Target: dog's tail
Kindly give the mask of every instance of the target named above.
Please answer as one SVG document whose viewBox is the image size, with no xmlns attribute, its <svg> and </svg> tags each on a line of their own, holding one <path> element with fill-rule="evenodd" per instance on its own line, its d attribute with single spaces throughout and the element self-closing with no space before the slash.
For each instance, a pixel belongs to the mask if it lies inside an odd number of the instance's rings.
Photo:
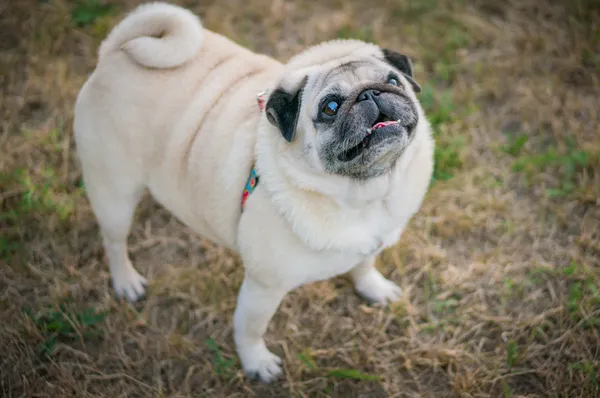
<svg viewBox="0 0 600 398">
<path fill-rule="evenodd" d="M 99 61 L 108 54 L 121 50 L 128 54 L 134 61 L 143 66 L 151 68 L 169 68 L 178 66 L 183 64 L 193 57 L 202 45 L 204 35 L 200 20 L 192 12 L 180 7 L 160 2 L 155 2 L 139 6 L 113 29 L 101 45 L 98 56 Z"/>
</svg>

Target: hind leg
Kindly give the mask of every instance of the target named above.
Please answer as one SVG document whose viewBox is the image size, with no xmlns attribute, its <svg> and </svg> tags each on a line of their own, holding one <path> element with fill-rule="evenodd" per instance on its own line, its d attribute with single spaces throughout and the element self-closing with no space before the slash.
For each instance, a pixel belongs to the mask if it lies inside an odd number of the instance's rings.
<svg viewBox="0 0 600 398">
<path fill-rule="evenodd" d="M 108 169 L 103 169 L 100 175 L 97 169 L 86 175 L 84 166 L 84 177 L 88 195 L 94 212 L 99 224 L 103 238 L 105 251 L 109 266 L 114 290 L 118 298 L 125 298 L 132 302 L 144 296 L 147 280 L 136 271 L 129 258 L 127 247 L 127 239 L 135 209 L 141 198 L 145 188 L 142 184 L 136 183 L 134 179 L 116 173 L 110 173 Z"/>
</svg>

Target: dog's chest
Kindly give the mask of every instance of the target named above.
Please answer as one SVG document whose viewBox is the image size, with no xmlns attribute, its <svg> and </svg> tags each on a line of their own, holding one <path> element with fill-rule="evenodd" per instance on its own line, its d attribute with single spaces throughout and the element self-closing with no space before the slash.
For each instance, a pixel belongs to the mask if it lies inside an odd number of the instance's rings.
<svg viewBox="0 0 600 398">
<path fill-rule="evenodd" d="M 360 250 L 362 253 L 369 252 L 369 256 L 381 252 L 384 248 L 394 244 L 398 239 L 400 234 L 410 217 L 410 212 L 404 211 L 397 209 L 390 209 L 390 204 L 385 201 L 378 201 L 367 206 L 353 217 L 355 218 L 367 237 L 371 237 L 377 243 L 377 247 L 373 250 L 369 251 L 370 247 L 368 243 Z"/>
<path fill-rule="evenodd" d="M 389 213 L 381 212 L 381 214 L 371 214 L 371 218 L 364 220 L 363 225 L 349 227 L 349 231 L 355 228 L 361 232 L 347 241 L 347 245 L 339 241 L 341 247 L 330 250 L 312 251 L 296 270 L 301 275 L 299 279 L 306 283 L 328 279 L 347 272 L 362 262 L 368 260 L 382 251 L 387 247 L 394 245 L 398 240 L 402 231 L 406 224 L 405 220 L 390 217 Z"/>
<path fill-rule="evenodd" d="M 378 254 L 386 248 L 396 243 L 410 216 L 401 212 L 390 212 L 386 203 L 382 202 L 370 203 L 370 206 L 360 210 L 345 212 L 338 219 L 337 231 L 332 231 L 331 238 L 339 240 L 331 242 L 334 249 L 322 251 L 320 265 L 316 267 L 308 267 L 305 271 L 308 279 L 320 280 L 329 278 L 347 272 L 356 265 Z M 328 259 L 324 262 L 324 257 Z"/>
</svg>

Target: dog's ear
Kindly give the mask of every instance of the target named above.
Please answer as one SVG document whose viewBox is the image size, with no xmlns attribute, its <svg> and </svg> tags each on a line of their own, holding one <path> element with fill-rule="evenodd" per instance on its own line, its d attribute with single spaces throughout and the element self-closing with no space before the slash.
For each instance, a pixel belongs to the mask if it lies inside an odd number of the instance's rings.
<svg viewBox="0 0 600 398">
<path fill-rule="evenodd" d="M 382 49 L 385 61 L 399 70 L 411 84 L 415 92 L 421 92 L 421 87 L 414 79 L 412 63 L 409 57 L 389 49 Z"/>
<path fill-rule="evenodd" d="M 304 78 L 298 89 L 291 93 L 279 87 L 270 95 L 265 108 L 266 116 L 270 123 L 279 128 L 282 135 L 288 142 L 292 142 L 295 138 L 297 125 L 301 104 L 301 98 L 304 87 L 308 78 Z"/>
</svg>

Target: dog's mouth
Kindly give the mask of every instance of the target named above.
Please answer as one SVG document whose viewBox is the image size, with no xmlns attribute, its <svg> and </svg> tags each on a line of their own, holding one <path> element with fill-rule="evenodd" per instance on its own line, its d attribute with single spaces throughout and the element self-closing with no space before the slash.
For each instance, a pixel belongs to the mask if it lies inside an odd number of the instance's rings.
<svg viewBox="0 0 600 398">
<path fill-rule="evenodd" d="M 374 125 L 366 130 L 367 134 L 360 143 L 341 153 L 337 158 L 341 161 L 347 162 L 354 159 L 360 155 L 367 149 L 382 141 L 385 138 L 395 129 L 389 127 L 393 126 L 397 126 L 400 124 L 400 120 L 391 120 L 387 115 L 380 114 Z"/>
</svg>

